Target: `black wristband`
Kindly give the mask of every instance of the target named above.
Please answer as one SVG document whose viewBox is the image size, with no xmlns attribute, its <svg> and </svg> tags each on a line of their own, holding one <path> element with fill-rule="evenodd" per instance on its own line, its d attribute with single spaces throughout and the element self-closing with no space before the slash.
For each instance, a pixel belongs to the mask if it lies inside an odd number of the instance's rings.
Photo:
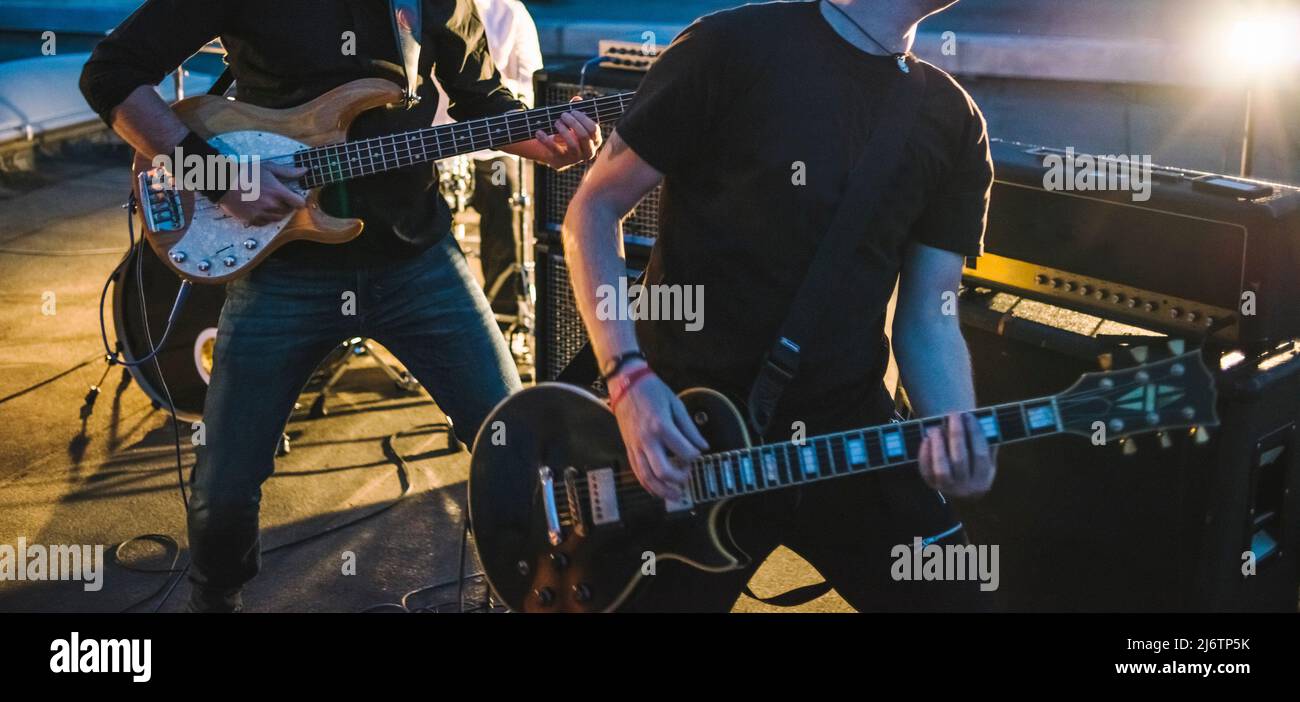
<svg viewBox="0 0 1300 702">
<path fill-rule="evenodd" d="M 207 168 L 206 161 L 212 157 L 223 157 L 221 153 L 195 132 L 191 131 L 178 145 L 181 158 L 186 158 L 190 155 L 197 155 L 203 158 L 205 162 L 203 167 L 205 173 L 212 171 Z M 200 190 L 199 193 L 215 204 L 228 192 L 234 188 L 228 187 L 224 189 L 214 188 Z M 173 172 L 180 171 L 180 164 L 173 164 Z"/>
<path fill-rule="evenodd" d="M 643 360 L 647 360 L 643 352 L 636 350 L 624 353 L 614 358 L 611 362 L 611 367 L 609 371 L 602 374 L 601 379 L 607 383 L 614 376 L 625 366 L 630 362 L 637 359 Z"/>
</svg>

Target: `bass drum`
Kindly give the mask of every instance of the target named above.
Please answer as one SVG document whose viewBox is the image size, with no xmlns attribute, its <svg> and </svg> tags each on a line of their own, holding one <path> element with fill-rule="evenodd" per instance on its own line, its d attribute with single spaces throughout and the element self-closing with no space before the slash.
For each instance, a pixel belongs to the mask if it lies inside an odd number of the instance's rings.
<svg viewBox="0 0 1300 702">
<path fill-rule="evenodd" d="M 211 372 L 217 324 L 225 298 L 224 285 L 194 285 L 168 342 L 157 354 L 157 369 L 152 361 L 128 369 L 155 407 L 166 408 L 168 403 L 161 380 L 165 379 L 179 417 L 193 422 L 201 417 Z M 152 249 L 142 241 L 136 247 L 127 263 L 117 273 L 113 285 L 113 317 L 118 346 L 126 359 L 132 361 L 146 356 L 151 348 L 149 333 L 155 344 L 161 338 L 181 282 L 179 278 L 158 259 Z M 145 304 L 141 308 L 137 272 L 142 279 Z"/>
</svg>

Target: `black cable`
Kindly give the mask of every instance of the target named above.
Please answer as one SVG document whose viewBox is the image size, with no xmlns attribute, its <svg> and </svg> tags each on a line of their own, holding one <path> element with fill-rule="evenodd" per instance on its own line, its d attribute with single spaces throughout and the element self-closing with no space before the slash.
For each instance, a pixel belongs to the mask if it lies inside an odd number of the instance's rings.
<svg viewBox="0 0 1300 702">
<path fill-rule="evenodd" d="M 182 282 L 159 344 L 154 345 L 148 317 L 143 284 L 143 250 L 137 250 L 134 232 L 135 197 L 133 192 L 127 204 L 129 248 L 107 278 L 101 291 L 99 314 L 101 339 L 109 365 L 119 364 L 133 368 L 151 360 L 163 391 L 172 422 L 176 460 L 178 490 L 187 513 L 189 501 L 184 482 L 184 472 L 179 423 L 173 398 L 156 355 L 165 345 L 188 296 L 191 284 L 188 280 Z M 150 352 L 140 359 L 126 361 L 108 344 L 104 307 L 108 288 L 134 255 L 137 290 L 146 339 Z M 129 570 L 148 573 L 177 573 L 174 577 L 147 596 L 128 605 L 122 612 L 128 612 L 163 593 L 153 612 L 158 612 L 190 568 L 192 561 L 179 569 L 175 568 L 180 558 L 180 546 L 174 538 L 160 534 L 144 534 L 119 543 L 113 550 L 113 561 Z M 394 446 L 394 442 L 405 430 L 396 432 L 385 438 L 383 444 L 385 452 L 397 468 L 402 489 L 398 497 L 383 506 L 364 515 L 305 537 L 262 550 L 263 555 L 300 545 L 357 525 L 389 510 L 410 494 L 411 486 L 409 465 Z M 171 564 L 166 569 L 143 569 L 125 565 L 118 556 L 122 547 L 143 539 L 175 548 Z M 375 607 L 396 607 L 407 612 L 406 601 L 411 595 L 454 583 L 458 583 L 458 600 L 466 579 L 482 577 L 482 573 L 464 577 L 465 531 L 462 536 L 461 561 L 457 580 L 413 590 L 404 596 L 401 604 L 383 604 Z"/>
<path fill-rule="evenodd" d="M 101 292 L 99 311 L 101 339 L 109 366 L 117 364 L 132 367 L 151 361 L 165 396 L 173 430 L 178 492 L 187 514 L 189 502 L 184 480 L 184 470 L 179 423 L 174 402 L 157 357 L 158 352 L 164 347 L 188 296 L 190 282 L 183 281 L 159 344 L 155 346 L 153 342 L 143 284 L 143 251 L 137 250 L 134 232 L 135 196 L 132 192 L 125 207 L 127 211 L 129 247 L 106 280 Z M 131 261 L 134 255 L 138 302 L 148 345 L 151 350 L 145 357 L 132 361 L 122 361 L 120 352 L 115 351 L 108 345 L 104 309 L 108 287 Z M 114 550 L 114 560 L 130 570 L 138 570 L 121 563 L 118 553 L 122 546 L 140 540 L 149 540 L 176 547 L 171 565 L 165 571 L 142 571 L 147 572 L 177 572 L 176 576 L 149 595 L 129 605 L 121 611 L 128 612 L 166 591 L 153 610 L 157 613 L 189 570 L 189 563 L 179 570 L 175 568 L 180 556 L 179 544 L 171 537 L 159 534 L 144 534 L 120 543 Z"/>
<path fill-rule="evenodd" d="M 171 334 L 192 288 L 192 283 L 186 280 L 182 280 L 158 346 L 153 345 L 151 335 L 149 339 L 150 351 L 144 357 L 132 360 L 123 360 L 121 350 L 116 350 L 108 343 L 104 310 L 104 306 L 108 289 L 122 269 L 135 257 L 142 317 L 148 334 L 148 318 L 143 296 L 142 265 L 143 250 L 137 250 L 134 234 L 134 217 L 136 206 L 135 196 L 132 192 L 125 208 L 128 214 L 128 226 L 129 246 L 126 253 L 105 281 L 101 291 L 99 306 L 99 316 L 101 339 L 108 363 L 132 367 L 136 367 L 155 359 L 165 345 Z M 142 238 L 141 247 L 145 244 Z"/>
</svg>

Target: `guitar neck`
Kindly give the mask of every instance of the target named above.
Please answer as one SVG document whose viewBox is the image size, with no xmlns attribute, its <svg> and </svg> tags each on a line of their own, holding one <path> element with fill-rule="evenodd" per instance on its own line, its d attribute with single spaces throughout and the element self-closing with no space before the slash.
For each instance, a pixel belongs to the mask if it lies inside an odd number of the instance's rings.
<svg viewBox="0 0 1300 702">
<path fill-rule="evenodd" d="M 294 165 L 309 171 L 302 181 L 304 186 L 314 188 L 415 165 L 484 150 L 489 150 L 532 139 L 537 131 L 552 133 L 555 121 L 565 112 L 580 111 L 598 123 L 609 123 L 621 116 L 634 93 L 627 92 L 541 108 L 437 126 L 391 135 L 307 149 L 294 154 Z"/>
<path fill-rule="evenodd" d="M 701 503 L 892 467 L 917 460 L 922 439 L 926 430 L 944 425 L 945 417 L 932 417 L 807 438 L 798 443 L 791 441 L 704 455 L 689 464 L 689 488 L 692 501 Z M 1050 396 L 978 409 L 973 412 L 989 444 L 1000 445 L 1063 432 L 1056 396 Z"/>
</svg>

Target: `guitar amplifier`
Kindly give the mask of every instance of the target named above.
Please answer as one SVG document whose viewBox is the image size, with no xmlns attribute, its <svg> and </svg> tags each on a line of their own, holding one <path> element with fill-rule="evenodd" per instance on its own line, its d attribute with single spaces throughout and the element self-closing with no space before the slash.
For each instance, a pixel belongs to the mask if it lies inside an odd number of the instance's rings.
<svg viewBox="0 0 1300 702">
<path fill-rule="evenodd" d="M 1218 360 L 1219 427 L 1203 432 L 1141 437 L 1118 444 L 1094 446 L 1085 438 L 1064 436 L 1001 448 L 998 474 L 992 491 L 980 500 L 955 502 L 973 544 L 999 545 L 1000 586 L 995 595 L 1002 609 L 1016 611 L 1296 611 L 1300 573 L 1300 453 L 1295 430 L 1300 411 L 1300 354 L 1291 342 L 1251 356 L 1231 350 L 1213 352 L 1208 359 Z M 1152 330 L 1012 295 L 968 288 L 963 293 L 960 312 L 973 363 L 978 401 L 987 404 L 1058 392 L 1081 373 L 1097 369 L 1097 354 L 1122 354 L 1118 344 L 1163 343 L 1165 337 Z"/>
<path fill-rule="evenodd" d="M 536 339 L 536 371 L 540 381 L 553 381 L 588 341 L 588 336 L 579 314 L 564 257 L 562 244 L 556 240 L 551 242 L 539 242 L 535 248 L 537 295 Z M 629 280 L 637 278 L 648 264 L 649 248 L 634 241 L 625 241 Z"/>
<path fill-rule="evenodd" d="M 1059 305 L 1192 338 L 1208 337 L 1258 350 L 1300 335 L 1300 277 L 1300 188 L 1148 164 L 1150 176 L 1138 193 L 1139 180 L 1121 180 L 1130 157 L 1076 154 L 1072 151 L 992 140 L 996 179 L 992 192 L 985 243 L 986 253 L 964 271 L 968 281 Z"/>
<path fill-rule="evenodd" d="M 583 61 L 548 66 L 535 74 L 534 81 L 540 107 L 567 103 L 579 93 L 585 98 L 635 90 L 639 85 L 642 73 L 604 68 L 593 65 L 586 70 L 585 79 L 582 73 Z M 535 230 L 538 240 L 558 242 L 562 223 L 569 203 L 586 171 L 586 164 L 579 164 L 559 172 L 538 164 L 534 172 L 535 192 Z M 657 186 L 636 206 L 623 221 L 624 236 L 641 245 L 650 245 L 659 232 L 659 212 L 660 190 Z M 602 131 L 606 138 L 614 130 L 615 123 L 601 123 Z"/>
</svg>

